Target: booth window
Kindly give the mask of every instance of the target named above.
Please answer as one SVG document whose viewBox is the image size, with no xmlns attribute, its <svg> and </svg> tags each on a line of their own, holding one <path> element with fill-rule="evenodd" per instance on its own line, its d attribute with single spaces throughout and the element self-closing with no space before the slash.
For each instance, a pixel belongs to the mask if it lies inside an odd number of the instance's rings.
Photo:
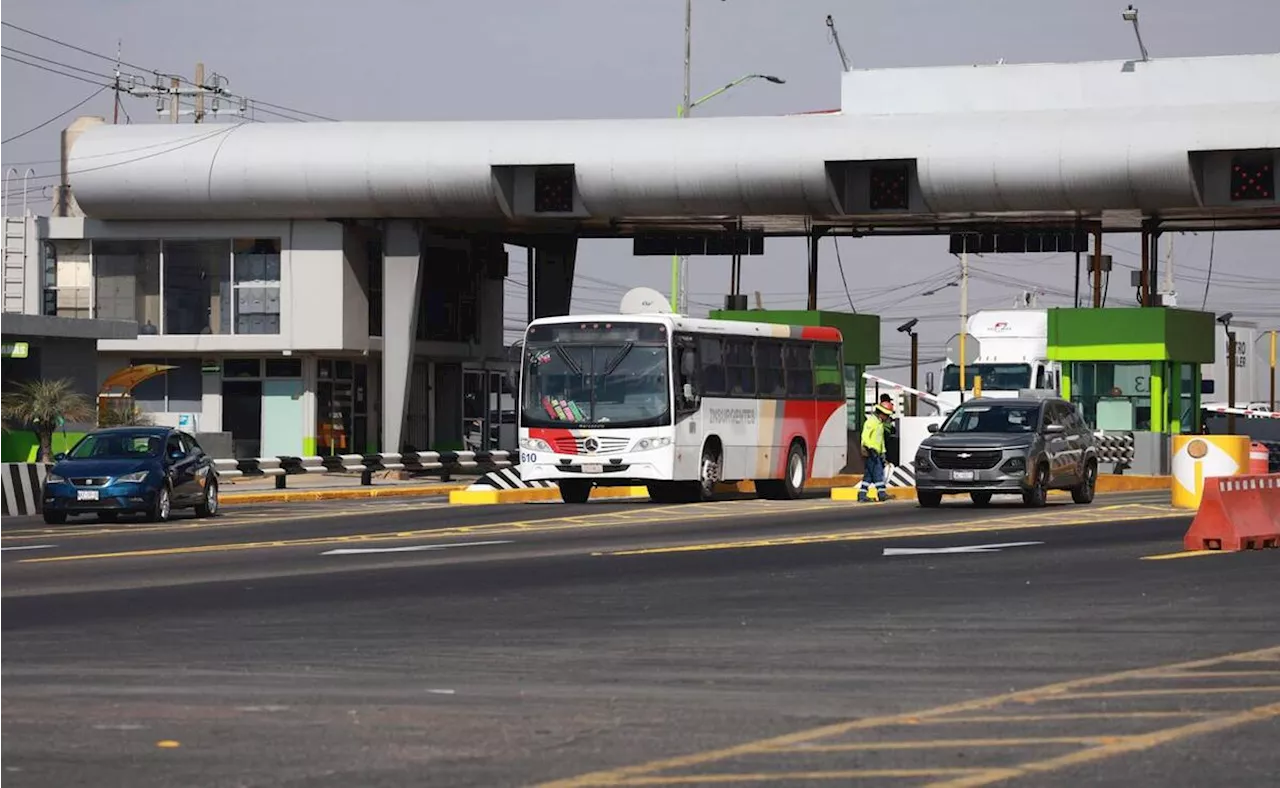
<svg viewBox="0 0 1280 788">
<path fill-rule="evenodd" d="M 1071 392 L 1071 401 L 1079 406 L 1085 420 L 1094 430 L 1147 431 L 1151 429 L 1150 362 L 1077 362 L 1073 364 Z"/>
</svg>

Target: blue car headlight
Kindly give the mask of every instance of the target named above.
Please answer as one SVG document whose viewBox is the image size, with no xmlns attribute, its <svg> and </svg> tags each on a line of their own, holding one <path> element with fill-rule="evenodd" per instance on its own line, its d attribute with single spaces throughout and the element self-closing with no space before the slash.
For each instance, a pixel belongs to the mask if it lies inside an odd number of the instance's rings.
<svg viewBox="0 0 1280 788">
<path fill-rule="evenodd" d="M 49 473 L 45 480 L 47 484 L 61 484 L 66 482 L 66 479 L 63 477 L 53 473 Z"/>
<path fill-rule="evenodd" d="M 147 479 L 149 471 L 143 470 L 118 477 L 116 481 L 120 483 L 142 483 Z"/>
</svg>

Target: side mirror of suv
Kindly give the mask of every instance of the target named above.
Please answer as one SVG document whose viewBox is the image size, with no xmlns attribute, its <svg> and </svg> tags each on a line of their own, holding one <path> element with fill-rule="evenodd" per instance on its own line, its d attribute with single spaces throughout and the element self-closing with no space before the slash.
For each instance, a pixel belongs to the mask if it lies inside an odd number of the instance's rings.
<svg viewBox="0 0 1280 788">
<path fill-rule="evenodd" d="M 935 423 L 930 423 L 932 424 L 927 425 L 927 431 L 932 434 L 933 433 L 937 433 L 940 429 L 939 425 Z"/>
</svg>

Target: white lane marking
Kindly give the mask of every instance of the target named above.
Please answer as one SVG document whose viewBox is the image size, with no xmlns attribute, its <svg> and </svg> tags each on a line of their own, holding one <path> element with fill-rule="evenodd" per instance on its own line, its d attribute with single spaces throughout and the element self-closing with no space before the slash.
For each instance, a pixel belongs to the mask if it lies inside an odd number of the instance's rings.
<svg viewBox="0 0 1280 788">
<path fill-rule="evenodd" d="M 0 551 L 23 550 L 31 550 L 55 548 L 58 545 L 50 544 L 44 544 L 40 545 L 28 545 L 20 546 L 0 547 Z"/>
<path fill-rule="evenodd" d="M 884 548 L 882 556 L 902 556 L 913 555 L 996 552 L 1004 548 L 1038 545 L 1045 543 L 1040 541 L 1026 542 L 1000 543 L 991 544 L 933 548 Z"/>
<path fill-rule="evenodd" d="M 452 689 L 427 689 L 426 692 L 430 694 L 447 695 L 453 695 L 457 692 Z"/>
<path fill-rule="evenodd" d="M 493 541 L 485 541 L 458 543 L 375 548 L 340 548 L 321 553 L 321 555 L 341 555 L 425 551 L 443 550 L 458 547 L 470 547 L 509 544 L 514 540 L 495 540 Z"/>
</svg>

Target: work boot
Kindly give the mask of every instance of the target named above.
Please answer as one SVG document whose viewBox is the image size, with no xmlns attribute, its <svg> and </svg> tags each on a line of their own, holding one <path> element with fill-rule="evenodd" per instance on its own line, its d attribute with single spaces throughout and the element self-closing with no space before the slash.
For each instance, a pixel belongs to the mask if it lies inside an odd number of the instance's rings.
<svg viewBox="0 0 1280 788">
<path fill-rule="evenodd" d="M 857 501 L 865 503 L 867 502 L 871 502 L 871 499 L 869 498 L 865 489 L 860 489 L 858 494 Z"/>
</svg>

